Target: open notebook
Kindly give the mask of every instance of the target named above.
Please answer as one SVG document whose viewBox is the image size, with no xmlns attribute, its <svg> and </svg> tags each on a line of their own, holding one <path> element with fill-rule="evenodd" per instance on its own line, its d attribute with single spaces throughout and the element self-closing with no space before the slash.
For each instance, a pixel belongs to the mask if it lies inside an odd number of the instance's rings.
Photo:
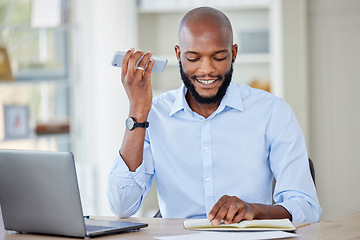
<svg viewBox="0 0 360 240">
<path fill-rule="evenodd" d="M 218 225 L 212 225 L 208 219 L 189 219 L 184 221 L 184 228 L 188 229 L 201 230 L 229 231 L 272 231 L 276 230 L 289 231 L 295 231 L 296 229 L 289 219 L 281 219 L 259 220 L 252 220 L 250 221 L 244 220 L 238 223 L 227 224 L 221 223 Z"/>
</svg>

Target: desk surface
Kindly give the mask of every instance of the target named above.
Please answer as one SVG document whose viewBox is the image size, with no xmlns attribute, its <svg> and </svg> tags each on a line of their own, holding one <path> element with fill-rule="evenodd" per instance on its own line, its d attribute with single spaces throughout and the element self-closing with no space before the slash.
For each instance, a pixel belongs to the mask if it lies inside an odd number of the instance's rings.
<svg viewBox="0 0 360 240">
<path fill-rule="evenodd" d="M 320 240 L 324 239 L 328 240 L 339 239 L 345 240 L 349 239 L 360 239 L 360 211 L 352 214 L 341 217 L 331 220 L 325 221 L 300 228 L 296 231 L 300 236 L 291 239 L 309 240 L 313 239 Z M 96 240 L 105 239 L 151 239 L 154 237 L 175 235 L 190 234 L 195 231 L 183 229 L 183 223 L 184 219 L 175 219 L 143 218 L 131 218 L 131 221 L 149 223 L 148 227 L 135 232 L 130 232 L 96 238 Z M 0 240 L 24 240 L 59 239 L 68 239 L 70 238 L 56 237 L 51 237 L 43 235 L 27 234 L 20 234 L 6 231 L 2 228 L 0 228 Z M 106 217 L 99 217 L 99 219 L 113 220 L 116 218 Z"/>
</svg>

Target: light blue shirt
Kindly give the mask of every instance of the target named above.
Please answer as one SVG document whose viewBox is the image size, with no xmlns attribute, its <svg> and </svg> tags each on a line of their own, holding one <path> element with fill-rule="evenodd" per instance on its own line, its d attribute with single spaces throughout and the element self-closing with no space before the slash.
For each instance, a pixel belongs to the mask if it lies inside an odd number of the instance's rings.
<svg viewBox="0 0 360 240">
<path fill-rule="evenodd" d="M 190 109 L 185 98 L 187 90 L 184 86 L 155 98 L 148 119 L 150 125 L 146 133 L 144 147 L 143 162 L 135 172 L 131 172 L 118 154 L 109 175 L 108 196 L 111 210 L 119 217 L 128 217 L 136 213 L 150 189 L 155 176 L 157 185 L 159 205 L 163 217 L 190 218 L 205 218 L 213 206 L 223 195 L 236 196 L 246 202 L 268 204 L 276 203 L 285 207 L 291 214 L 294 221 L 315 222 L 319 220 L 321 210 L 312 178 L 309 169 L 307 152 L 302 131 L 291 108 L 281 99 L 269 93 L 243 85 L 231 83 L 217 110 L 206 119 Z M 273 177 L 277 180 L 273 196 L 272 186 Z"/>
</svg>

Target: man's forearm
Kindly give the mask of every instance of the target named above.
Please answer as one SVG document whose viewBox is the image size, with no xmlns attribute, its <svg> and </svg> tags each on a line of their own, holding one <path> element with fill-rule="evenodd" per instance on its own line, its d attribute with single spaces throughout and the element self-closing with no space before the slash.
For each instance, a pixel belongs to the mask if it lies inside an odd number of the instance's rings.
<svg viewBox="0 0 360 240">
<path fill-rule="evenodd" d="M 282 219 L 287 218 L 290 220 L 292 220 L 292 216 L 283 206 L 279 205 L 274 205 L 256 204 L 251 204 L 254 210 L 254 218 L 257 219 Z"/>
<path fill-rule="evenodd" d="M 126 129 L 124 137 L 122 146 L 120 150 L 120 154 L 130 171 L 134 172 L 141 164 L 143 159 L 143 151 L 145 136 L 146 129 L 144 128 L 139 127 L 134 129 L 130 131 Z"/>
</svg>

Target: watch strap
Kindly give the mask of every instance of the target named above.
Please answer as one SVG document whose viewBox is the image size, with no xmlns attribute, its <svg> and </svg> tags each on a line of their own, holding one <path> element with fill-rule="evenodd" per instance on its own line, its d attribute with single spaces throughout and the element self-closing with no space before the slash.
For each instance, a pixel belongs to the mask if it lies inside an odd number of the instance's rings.
<svg viewBox="0 0 360 240">
<path fill-rule="evenodd" d="M 134 128 L 138 127 L 147 128 L 149 127 L 149 123 L 147 120 L 146 122 L 140 123 L 135 122 L 134 124 Z"/>
</svg>

